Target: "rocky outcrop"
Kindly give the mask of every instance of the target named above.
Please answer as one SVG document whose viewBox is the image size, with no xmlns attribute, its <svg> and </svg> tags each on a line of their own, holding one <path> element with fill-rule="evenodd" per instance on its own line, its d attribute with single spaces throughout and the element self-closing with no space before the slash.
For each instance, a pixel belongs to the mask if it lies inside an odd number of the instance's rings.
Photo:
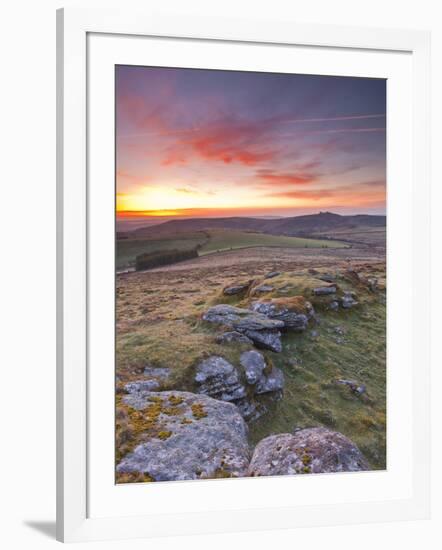
<svg viewBox="0 0 442 550">
<path fill-rule="evenodd" d="M 268 273 L 264 276 L 264 279 L 270 279 L 278 276 L 282 273 L 278 271 L 273 271 Z"/>
<path fill-rule="evenodd" d="M 237 477 L 246 475 L 250 456 L 247 438 L 247 425 L 236 407 L 232 404 L 187 392 L 141 392 L 124 397 L 125 402 L 135 409 L 149 428 L 144 435 L 144 440 L 131 452 L 124 457 L 117 466 L 117 473 L 122 474 L 145 474 L 155 481 L 187 480 L 222 477 Z"/>
<path fill-rule="evenodd" d="M 284 385 L 284 377 L 283 373 L 279 368 L 273 367 L 269 374 L 261 377 L 256 384 L 255 389 L 255 394 L 259 395 L 262 394 L 277 392 L 282 392 Z"/>
<path fill-rule="evenodd" d="M 322 296 L 335 294 L 338 288 L 334 285 L 329 285 L 331 286 L 326 286 L 314 288 L 313 290 L 313 294 L 317 296 Z"/>
<path fill-rule="evenodd" d="M 251 283 L 251 281 L 246 281 L 248 282 L 237 282 L 227 286 L 223 289 L 223 294 L 228 296 L 237 295 L 243 293 L 245 293 L 248 289 Z"/>
<path fill-rule="evenodd" d="M 197 393 L 201 393 L 216 399 L 234 403 L 238 408 L 243 417 L 248 421 L 257 419 L 267 411 L 267 405 L 260 396 L 264 394 L 273 394 L 267 396 L 273 400 L 281 398 L 284 385 L 284 375 L 278 368 L 268 366 L 263 355 L 257 351 L 251 350 L 241 354 L 240 365 L 236 367 L 220 356 L 212 356 L 197 365 L 194 381 L 197 387 Z"/>
<path fill-rule="evenodd" d="M 257 346 L 277 352 L 282 351 L 279 328 L 284 326 L 283 322 L 275 319 L 271 319 L 265 315 L 245 309 L 225 304 L 221 304 L 212 307 L 204 313 L 202 318 L 207 322 L 223 325 L 243 334 L 253 341 Z"/>
<path fill-rule="evenodd" d="M 344 295 L 342 296 L 340 300 L 342 308 L 347 309 L 349 309 L 358 304 L 358 302 L 354 299 L 355 295 L 353 292 L 349 291 L 344 291 Z"/>
<path fill-rule="evenodd" d="M 226 332 L 216 337 L 216 342 L 220 344 L 241 343 L 249 344 L 253 344 L 252 340 L 243 334 L 239 332 L 235 331 L 229 331 L 231 332 Z"/>
<path fill-rule="evenodd" d="M 141 391 L 155 391 L 162 389 L 166 386 L 170 376 L 170 369 L 163 367 L 154 367 L 146 366 L 143 373 L 146 378 L 129 383 L 125 385 L 126 392 L 131 393 Z"/>
<path fill-rule="evenodd" d="M 252 340 L 256 347 L 266 349 L 278 353 L 282 352 L 281 333 L 276 330 L 245 330 L 245 334 Z"/>
<path fill-rule="evenodd" d="M 316 278 L 322 281 L 329 283 L 333 283 L 336 281 L 336 277 L 334 275 L 327 273 L 323 273 L 321 274 L 316 276 Z"/>
<path fill-rule="evenodd" d="M 141 391 L 155 391 L 159 389 L 160 385 L 158 381 L 153 379 L 146 380 L 140 380 L 128 383 L 124 387 L 127 393 L 135 393 Z"/>
<path fill-rule="evenodd" d="M 212 356 L 203 361 L 197 366 L 194 380 L 198 387 L 198 392 L 224 401 L 234 401 L 245 397 L 246 393 L 245 387 L 241 382 L 237 369 L 230 363 L 223 358 L 218 356 Z"/>
<path fill-rule="evenodd" d="M 273 392 L 282 392 L 284 385 L 284 376 L 282 371 L 276 367 L 272 366 L 270 369 L 266 364 L 265 359 L 261 353 L 251 350 L 241 354 L 240 362 L 244 370 L 247 383 L 254 386 L 253 391 L 255 395 Z"/>
<path fill-rule="evenodd" d="M 284 322 L 284 328 L 292 331 L 301 332 L 307 328 L 308 322 L 314 315 L 314 311 L 312 305 L 302 296 L 295 296 L 286 298 L 277 298 L 270 300 L 253 302 L 251 308 L 252 310 L 265 315 L 270 318 Z"/>
<path fill-rule="evenodd" d="M 256 351 L 251 350 L 243 353 L 240 358 L 240 362 L 244 370 L 247 383 L 252 384 L 256 384 L 261 378 L 266 367 L 265 359 L 262 354 Z"/>
<path fill-rule="evenodd" d="M 369 464 L 355 444 L 342 434 L 322 427 L 299 430 L 292 434 L 284 434 L 272 435 L 260 441 L 254 451 L 248 470 L 248 476 L 291 475 L 310 473 L 324 473 L 369 470 Z"/>
<path fill-rule="evenodd" d="M 246 309 L 224 304 L 220 304 L 210 308 L 204 313 L 202 318 L 206 321 L 232 327 L 239 331 L 252 330 L 264 330 L 275 329 L 283 327 L 283 322 L 270 319 L 264 315 Z"/>
<path fill-rule="evenodd" d="M 261 294 L 272 292 L 274 289 L 274 287 L 270 285 L 264 284 L 263 284 L 253 288 L 253 290 L 248 294 L 251 296 L 255 296 Z"/>
</svg>

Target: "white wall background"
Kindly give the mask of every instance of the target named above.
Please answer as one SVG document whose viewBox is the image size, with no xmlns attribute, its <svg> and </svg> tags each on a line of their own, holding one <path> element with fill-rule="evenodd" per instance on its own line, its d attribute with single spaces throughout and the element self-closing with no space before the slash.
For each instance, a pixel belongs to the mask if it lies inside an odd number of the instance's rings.
<svg viewBox="0 0 442 550">
<path fill-rule="evenodd" d="M 113 1 L 91 1 L 22 0 L 3 4 L 1 9 L 0 56 L 0 149 L 2 158 L 0 176 L 1 271 L 0 292 L 0 401 L 2 428 L 0 434 L 0 541 L 8 549 L 22 548 L 43 549 L 54 547 L 55 491 L 55 9 L 64 5 L 112 5 Z M 92 544 L 88 547 L 125 549 L 150 548 L 169 550 L 178 546 L 184 550 L 252 547 L 256 549 L 300 547 L 313 550 L 317 548 L 362 550 L 375 548 L 428 549 L 440 548 L 442 537 L 442 453 L 440 421 L 442 410 L 440 393 L 442 386 L 440 347 L 442 296 L 440 281 L 442 264 L 438 237 L 442 237 L 442 169 L 439 161 L 442 153 L 441 127 L 442 123 L 442 28 L 441 3 L 437 0 L 365 0 L 316 0 L 300 2 L 293 0 L 224 0 L 217 2 L 202 0 L 125 1 L 124 6 L 143 5 L 162 13 L 206 14 L 245 17 L 252 11 L 255 16 L 289 18 L 302 22 L 349 24 L 381 27 L 426 29 L 432 31 L 433 161 L 433 419 L 433 519 L 426 521 L 225 535 Z"/>
</svg>

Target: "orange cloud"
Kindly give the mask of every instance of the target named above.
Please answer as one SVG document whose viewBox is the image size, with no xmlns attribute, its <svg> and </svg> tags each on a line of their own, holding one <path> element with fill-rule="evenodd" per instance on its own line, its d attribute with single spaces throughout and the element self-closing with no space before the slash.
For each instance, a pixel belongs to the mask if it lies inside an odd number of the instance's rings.
<svg viewBox="0 0 442 550">
<path fill-rule="evenodd" d="M 318 200 L 335 196 L 335 192 L 334 194 L 333 191 L 325 189 L 321 189 L 317 190 L 309 190 L 289 191 L 269 194 L 268 196 L 271 197 L 285 199 L 300 199 L 304 200 L 306 199 L 316 201 Z"/>
<path fill-rule="evenodd" d="M 311 201 L 315 202 L 325 200 L 327 204 L 356 205 L 365 206 L 373 204 L 380 204 L 385 202 L 385 189 L 382 189 L 381 180 L 377 181 L 369 181 L 351 185 L 342 186 L 334 188 L 331 187 L 318 189 L 296 190 L 289 190 L 276 193 L 270 193 L 266 196 L 276 199 Z"/>
<path fill-rule="evenodd" d="M 279 186 L 290 185 L 310 184 L 317 181 L 317 174 L 307 170 L 303 171 L 301 170 L 288 173 L 275 172 L 275 171 L 268 169 L 261 169 L 257 171 L 256 177 L 261 180 L 266 184 Z M 311 163 L 307 166 L 312 166 L 317 163 Z"/>
</svg>

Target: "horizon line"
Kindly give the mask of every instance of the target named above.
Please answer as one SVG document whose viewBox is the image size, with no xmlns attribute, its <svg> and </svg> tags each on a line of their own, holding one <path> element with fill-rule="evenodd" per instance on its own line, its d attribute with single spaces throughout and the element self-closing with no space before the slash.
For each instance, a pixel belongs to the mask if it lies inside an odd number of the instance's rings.
<svg viewBox="0 0 442 550">
<path fill-rule="evenodd" d="M 162 210 L 161 214 L 156 211 L 121 210 L 115 212 L 117 218 L 151 218 L 155 219 L 181 217 L 195 218 L 198 217 L 202 218 L 209 217 L 203 214 L 211 209 L 185 209 L 176 210 L 170 209 L 172 210 Z M 329 210 L 320 210 L 307 214 L 247 214 L 227 215 L 221 214 L 215 217 L 222 218 L 235 218 L 239 217 L 244 218 L 269 217 L 278 217 L 282 218 L 289 217 L 299 217 L 308 215 L 331 214 L 342 216 L 369 215 L 378 216 L 386 216 L 386 213 L 380 214 L 367 213 L 366 211 L 358 211 L 357 213 L 343 214 Z M 200 215 L 199 216 L 197 210 L 201 210 Z M 215 211 L 218 209 L 212 209 L 211 210 Z"/>
</svg>

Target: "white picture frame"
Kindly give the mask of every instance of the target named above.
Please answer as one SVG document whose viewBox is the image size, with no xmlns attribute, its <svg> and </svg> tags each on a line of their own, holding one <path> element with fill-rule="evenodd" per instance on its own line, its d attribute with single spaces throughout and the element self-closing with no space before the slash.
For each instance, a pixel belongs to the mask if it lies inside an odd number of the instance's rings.
<svg viewBox="0 0 442 550">
<path fill-rule="evenodd" d="M 429 141 L 429 34 L 422 32 L 296 24 L 292 21 L 270 21 L 211 18 L 159 17 L 147 12 L 68 9 L 57 11 L 58 123 L 57 177 L 58 193 L 57 423 L 57 539 L 65 542 L 200 533 L 204 533 L 425 518 L 429 515 Z M 347 71 L 351 72 L 356 59 L 365 75 L 376 62 L 370 55 L 395 57 L 407 60 L 397 75 L 410 85 L 402 93 L 402 108 L 411 113 L 401 133 L 398 109 L 389 130 L 390 138 L 399 145 L 402 132 L 408 160 L 392 179 L 410 182 L 401 189 L 394 185 L 389 192 L 397 207 L 389 218 L 389 244 L 402 242 L 390 270 L 389 281 L 398 282 L 389 299 L 389 309 L 397 311 L 409 331 L 402 350 L 392 345 L 392 353 L 404 356 L 404 384 L 399 388 L 394 377 L 389 379 L 389 401 L 401 403 L 402 425 L 395 423 L 396 432 L 404 429 L 402 459 L 395 462 L 398 473 L 390 493 L 376 495 L 376 487 L 389 487 L 389 479 L 380 473 L 354 474 L 365 478 L 337 478 L 333 476 L 306 476 L 297 486 L 300 495 L 307 481 L 311 499 L 297 502 L 282 498 L 288 478 L 231 480 L 158 484 L 148 495 L 141 485 L 128 487 L 132 508 L 124 508 L 128 496 L 109 487 L 109 494 L 95 479 L 100 477 L 96 465 L 105 460 L 93 444 L 102 431 L 107 442 L 113 419 L 100 431 L 96 426 L 103 420 L 97 410 L 113 399 L 112 387 L 104 385 L 105 399 L 99 402 L 95 388 L 98 371 L 89 368 L 97 332 L 89 332 L 96 322 L 94 302 L 96 276 L 91 269 L 91 257 L 96 258 L 97 222 L 99 214 L 94 206 L 94 189 L 89 185 L 97 170 L 107 170 L 114 134 L 97 150 L 95 132 L 90 133 L 100 109 L 94 110 L 96 89 L 90 90 L 91 71 L 97 71 L 100 86 L 106 85 L 106 74 L 99 72 L 114 63 L 113 51 L 120 48 L 126 62 L 136 55 L 129 42 L 144 39 L 151 41 L 184 40 L 229 46 L 225 63 L 233 63 L 235 49 L 259 45 L 265 48 L 298 48 L 302 59 L 302 48 L 351 54 Z M 336 483 L 350 486 L 360 482 L 361 492 L 358 499 L 319 498 L 320 491 L 336 494 Z M 233 484 L 240 484 L 254 499 L 253 507 L 239 497 L 225 497 L 232 493 Z M 223 500 L 221 509 L 195 503 L 205 501 L 214 490 Z M 158 504 L 173 495 L 179 503 L 185 496 L 187 505 L 167 510 Z M 91 39 L 98 36 L 110 41 L 103 47 L 98 46 L 91 52 Z M 122 502 L 122 511 L 107 505 L 116 497 Z M 267 502 L 280 494 L 280 506 L 269 506 Z M 186 61 L 183 53 L 176 66 L 185 66 Z M 204 68 L 211 68 L 211 62 L 201 57 Z M 113 177 L 107 185 L 113 197 Z M 392 466 L 387 474 L 396 474 Z M 394 419 L 394 405 L 389 411 Z"/>
</svg>

